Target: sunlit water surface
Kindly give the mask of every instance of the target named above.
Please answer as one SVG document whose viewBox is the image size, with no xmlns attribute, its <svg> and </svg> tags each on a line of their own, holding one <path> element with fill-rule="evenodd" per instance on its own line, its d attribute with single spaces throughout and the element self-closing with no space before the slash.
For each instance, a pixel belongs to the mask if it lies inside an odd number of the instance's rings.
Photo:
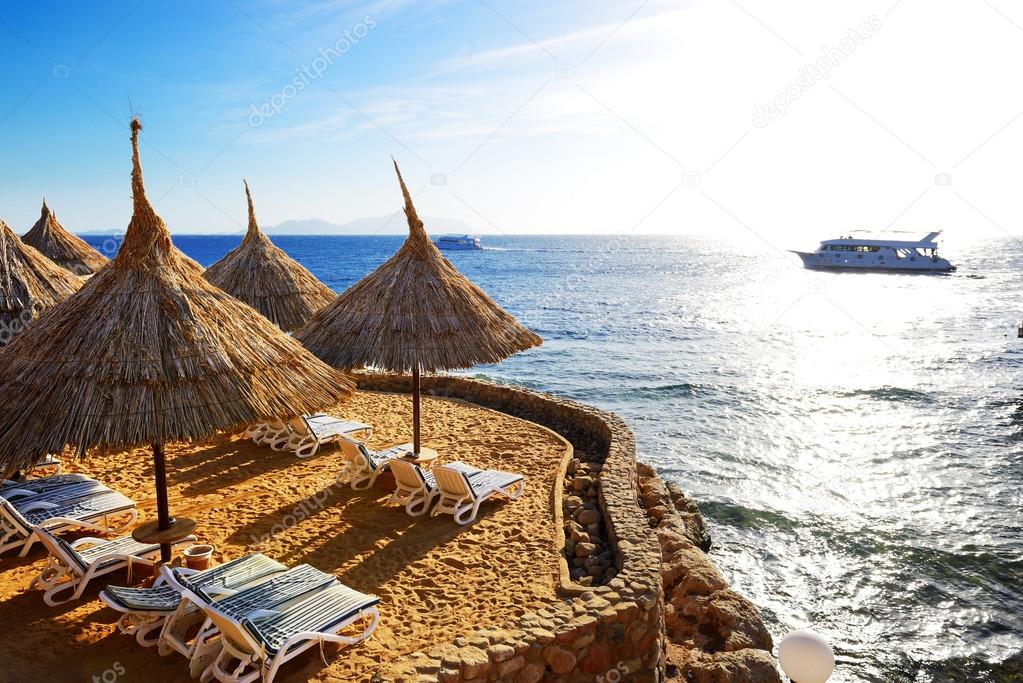
<svg viewBox="0 0 1023 683">
<path fill-rule="evenodd" d="M 457 267 L 545 339 L 543 347 L 471 373 L 549 391 L 618 411 L 636 433 L 639 455 L 697 499 L 713 530 L 714 560 L 736 587 L 759 606 L 777 640 L 790 629 L 811 626 L 833 643 L 838 659 L 836 682 L 1023 681 L 1023 340 L 1015 339 L 1015 327 L 1023 314 L 1023 249 L 1017 241 L 989 242 L 945 254 L 960 267 L 954 276 L 819 273 L 803 270 L 794 257 L 764 248 L 694 238 L 602 237 L 488 237 L 483 252 L 447 252 Z M 386 259 L 401 244 L 398 237 L 282 237 L 274 240 L 339 293 Z M 176 244 L 205 266 L 237 244 L 239 237 L 179 237 Z"/>
</svg>

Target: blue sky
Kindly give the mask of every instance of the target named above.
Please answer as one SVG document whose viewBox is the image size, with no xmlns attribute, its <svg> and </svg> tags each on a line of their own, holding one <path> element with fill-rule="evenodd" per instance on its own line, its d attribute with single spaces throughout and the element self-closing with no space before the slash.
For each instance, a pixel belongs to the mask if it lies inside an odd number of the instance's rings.
<svg viewBox="0 0 1023 683">
<path fill-rule="evenodd" d="M 233 232 L 245 222 L 241 177 L 250 179 L 262 224 L 314 217 L 338 222 L 392 213 L 399 205 L 389 157 L 398 158 L 423 214 L 463 219 L 480 232 L 714 232 L 786 246 L 798 238 L 825 237 L 854 228 L 928 229 L 936 225 L 963 236 L 1017 233 L 1023 216 L 1015 191 L 1023 177 L 1013 152 L 1023 140 L 1023 97 L 1011 66 L 1023 58 L 1023 12 L 1004 2 L 890 0 L 843 6 L 788 0 L 775 3 L 650 0 L 537 2 L 488 0 L 252 1 L 162 2 L 134 0 L 87 5 L 50 2 L 7 4 L 0 8 L 0 57 L 4 65 L 0 95 L 0 216 L 21 232 L 34 222 L 43 193 L 71 230 L 124 227 L 129 217 L 127 121 L 134 111 L 145 123 L 143 158 L 150 195 L 173 231 Z M 831 52 L 831 72 L 821 79 L 807 70 Z M 783 102 L 785 111 L 762 112 L 772 102 Z M 846 46 L 841 41 L 859 30 L 864 35 Z"/>
</svg>

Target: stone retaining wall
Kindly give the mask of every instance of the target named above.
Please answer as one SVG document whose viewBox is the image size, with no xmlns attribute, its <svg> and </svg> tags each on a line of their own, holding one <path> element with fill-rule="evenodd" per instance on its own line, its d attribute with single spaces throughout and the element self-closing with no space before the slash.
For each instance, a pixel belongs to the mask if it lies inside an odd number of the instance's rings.
<svg viewBox="0 0 1023 683">
<path fill-rule="evenodd" d="M 442 375 L 423 377 L 424 393 L 461 399 L 544 425 L 568 439 L 576 451 L 605 454 L 597 478 L 598 498 L 606 532 L 616 557 L 615 576 L 604 585 L 591 588 L 572 583 L 567 565 L 561 573 L 560 599 L 542 609 L 509 622 L 504 628 L 480 630 L 426 653 L 415 653 L 406 661 L 375 677 L 374 681 L 443 682 L 509 681 L 532 683 L 543 681 L 658 682 L 664 678 L 664 599 L 661 580 L 661 550 L 640 502 L 633 434 L 617 415 L 575 402 L 524 389 L 493 384 L 462 377 Z M 409 378 L 385 373 L 357 373 L 359 389 L 409 392 Z M 561 511 L 560 497 L 554 508 Z"/>
</svg>

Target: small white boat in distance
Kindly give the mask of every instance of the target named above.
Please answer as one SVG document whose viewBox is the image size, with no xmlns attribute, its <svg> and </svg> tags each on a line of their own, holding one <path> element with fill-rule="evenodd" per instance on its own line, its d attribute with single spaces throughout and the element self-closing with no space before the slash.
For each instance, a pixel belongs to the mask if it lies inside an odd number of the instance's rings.
<svg viewBox="0 0 1023 683">
<path fill-rule="evenodd" d="M 479 237 L 466 234 L 467 235 L 441 235 L 434 239 L 434 243 L 439 249 L 458 250 L 482 250 Z"/>
<path fill-rule="evenodd" d="M 949 261 L 938 256 L 936 239 L 942 231 L 934 231 L 917 241 L 881 240 L 848 237 L 823 241 L 815 252 L 792 251 L 802 259 L 804 267 L 814 269 L 877 270 L 907 272 L 951 272 L 957 269 Z"/>
</svg>

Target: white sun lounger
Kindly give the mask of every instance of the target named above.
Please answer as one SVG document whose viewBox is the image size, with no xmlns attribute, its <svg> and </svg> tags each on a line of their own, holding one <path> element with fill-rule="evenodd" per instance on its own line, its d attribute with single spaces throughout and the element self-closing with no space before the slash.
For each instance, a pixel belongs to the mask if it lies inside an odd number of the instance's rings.
<svg viewBox="0 0 1023 683">
<path fill-rule="evenodd" d="M 485 470 L 470 477 L 464 472 L 445 466 L 437 466 L 433 470 L 440 493 L 440 498 L 431 516 L 448 513 L 453 515 L 456 522 L 461 525 L 469 524 L 475 520 L 482 502 L 495 495 L 499 494 L 511 499 L 518 499 L 524 491 L 524 475 L 490 470 Z"/>
<path fill-rule="evenodd" d="M 37 528 L 35 532 L 37 538 L 48 550 L 50 554 L 47 565 L 31 583 L 29 589 L 39 589 L 44 591 L 43 599 L 47 605 L 54 606 L 79 598 L 92 579 L 127 567 L 130 577 L 133 565 L 153 566 L 160 556 L 160 545 L 139 543 L 130 536 L 113 539 L 104 539 L 89 537 L 79 539 L 71 543 L 55 536 L 46 529 Z M 195 541 L 196 536 L 189 536 L 175 543 L 176 548 Z M 56 597 L 66 593 L 66 597 Z"/>
<path fill-rule="evenodd" d="M 99 594 L 100 599 L 114 610 L 123 613 L 116 625 L 120 632 L 133 636 L 142 647 L 151 647 L 157 645 L 160 631 L 167 620 L 175 614 L 182 602 L 180 590 L 168 583 L 165 574 L 161 574 L 151 587 L 144 588 L 109 586 Z M 199 586 L 213 586 L 215 590 L 224 591 L 237 590 L 285 571 L 284 565 L 258 553 L 253 553 L 203 571 L 178 568 L 179 572 L 189 577 L 193 584 Z"/>
<path fill-rule="evenodd" d="M 310 648 L 327 643 L 353 645 L 370 637 L 379 623 L 378 598 L 360 593 L 336 582 L 283 609 L 254 609 L 241 619 L 221 610 L 223 602 L 203 605 L 203 609 L 220 631 L 222 648 L 204 678 L 212 676 L 222 683 L 250 683 L 261 679 L 265 683 L 272 683 L 281 665 Z M 353 635 L 341 635 L 342 631 L 365 618 L 370 622 Z"/>
<path fill-rule="evenodd" d="M 24 507 L 16 506 L 5 499 L 0 498 L 0 554 L 14 548 L 22 547 L 21 556 L 25 556 L 38 538 L 35 529 L 36 525 L 54 532 L 70 528 L 81 528 L 106 533 L 116 528 L 133 523 L 138 517 L 134 502 L 118 492 L 111 491 L 61 505 L 42 502 L 27 501 Z M 111 518 L 117 518 L 126 517 L 125 521 L 115 527 L 111 523 Z"/>
<path fill-rule="evenodd" d="M 190 673 L 194 677 L 204 674 L 221 650 L 221 641 L 218 628 L 206 612 L 206 607 L 216 603 L 220 611 L 235 619 L 240 619 L 256 609 L 275 609 L 300 600 L 315 591 L 337 583 L 336 578 L 308 565 L 298 565 L 255 585 L 236 590 L 208 586 L 200 587 L 190 578 L 173 569 L 165 571 L 168 582 L 180 590 L 185 613 L 190 613 L 188 629 L 183 629 L 185 622 L 168 620 L 160 637 L 160 653 L 176 651 L 189 658 Z M 197 631 L 191 627 L 202 621 Z M 208 680 L 210 675 L 205 675 L 203 680 Z"/>
<path fill-rule="evenodd" d="M 268 423 L 262 422 L 250 424 L 241 434 L 241 438 L 255 440 L 264 432 L 268 425 Z"/>
<path fill-rule="evenodd" d="M 273 448 L 287 442 L 290 438 L 290 428 L 286 422 L 278 420 L 257 424 L 244 433 L 258 445 L 264 445 Z"/>
<path fill-rule="evenodd" d="M 25 507 L 28 502 L 44 502 L 56 504 L 67 503 L 78 499 L 90 497 L 100 493 L 111 492 L 109 488 L 95 480 L 85 480 L 39 491 L 11 486 L 0 489 L 0 496 L 11 502 L 20 509 Z"/>
<path fill-rule="evenodd" d="M 289 440 L 282 446 L 278 443 L 271 447 L 277 450 L 291 450 L 300 458 L 308 458 L 316 455 L 320 447 L 335 442 L 342 438 L 350 438 L 355 434 L 362 432 L 367 438 L 372 435 L 372 426 L 364 423 L 340 419 L 323 413 L 297 417 L 288 422 L 291 432 Z"/>
<path fill-rule="evenodd" d="M 15 488 L 33 493 L 42 493 L 72 484 L 95 480 L 82 474 L 72 473 L 55 475 L 45 477 L 16 480 L 4 480 L 0 488 L 0 497 L 12 498 L 6 494 L 8 490 Z"/>
<path fill-rule="evenodd" d="M 391 460 L 401 457 L 411 449 L 411 444 L 404 444 L 393 446 L 383 451 L 371 451 L 362 443 L 342 436 L 338 441 L 342 451 L 346 457 L 346 463 L 339 474 L 338 480 L 342 482 L 349 482 L 354 490 L 362 490 L 370 488 L 374 483 L 379 474 L 387 468 Z"/>
<path fill-rule="evenodd" d="M 414 463 L 398 458 L 389 461 L 389 467 L 394 475 L 397 486 L 391 497 L 391 501 L 405 506 L 406 513 L 412 516 L 424 515 L 440 492 L 437 486 L 434 474 L 428 470 L 424 470 Z M 446 467 L 463 472 L 470 478 L 478 474 L 480 470 L 464 463 L 458 462 L 446 464 Z"/>
</svg>

